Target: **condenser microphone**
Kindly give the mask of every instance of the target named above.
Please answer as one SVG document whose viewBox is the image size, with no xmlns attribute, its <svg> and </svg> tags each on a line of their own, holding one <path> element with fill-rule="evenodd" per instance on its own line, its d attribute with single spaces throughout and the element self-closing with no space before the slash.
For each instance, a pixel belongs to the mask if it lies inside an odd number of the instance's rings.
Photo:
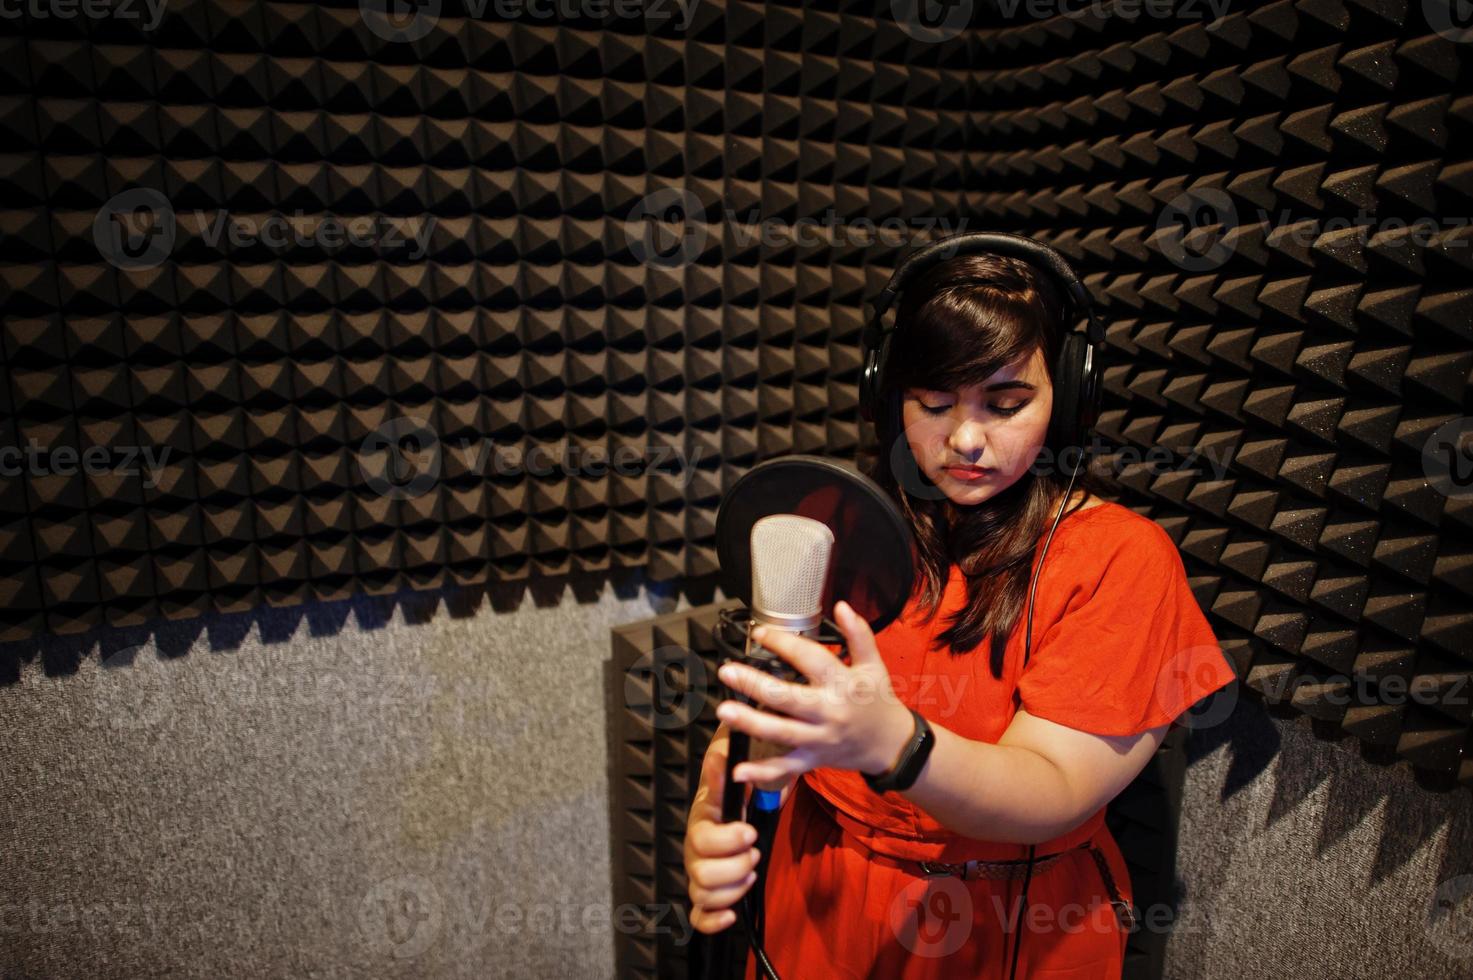
<svg viewBox="0 0 1473 980">
<path fill-rule="evenodd" d="M 793 514 L 777 514 L 760 519 L 753 525 L 751 535 L 752 575 L 752 619 L 754 624 L 807 635 L 816 631 L 822 620 L 824 594 L 834 545 L 834 535 L 828 526 L 818 520 Z"/>
<path fill-rule="evenodd" d="M 785 660 L 752 641 L 751 634 L 756 625 L 810 637 L 820 633 L 835 539 L 832 530 L 821 521 L 795 514 L 775 513 L 753 522 L 750 533 L 751 603 L 745 631 L 745 646 L 740 661 L 786 681 L 804 680 Z M 762 850 L 757 870 L 758 880 L 738 904 L 738 914 L 763 977 L 780 980 L 763 947 L 763 888 L 778 818 L 781 790 L 754 785 L 748 820 L 757 832 L 757 846 Z M 729 732 L 722 814 L 723 822 L 740 820 L 746 806 L 745 787 L 732 779 L 735 768 L 750 756 L 751 742 L 749 734 L 733 729 Z M 731 959 L 731 939 L 716 946 L 716 964 Z M 750 706 L 752 699 L 728 689 L 728 697 Z"/>
<path fill-rule="evenodd" d="M 780 658 L 750 641 L 752 623 L 804 635 L 825 646 L 838 647 L 843 660 L 844 639 L 824 617 L 831 614 L 835 600 L 841 596 L 876 633 L 899 616 L 913 587 L 915 547 L 908 523 L 886 491 L 847 462 L 805 455 L 790 455 L 761 462 L 726 490 L 716 516 L 716 542 L 724 592 L 747 605 L 721 611 L 714 635 L 723 660 L 737 660 L 800 684 L 805 679 Z M 781 792 L 754 786 L 748 818 L 758 833 L 758 879 L 736 907 L 762 978 L 778 979 L 763 947 L 763 890 L 780 808 Z M 746 787 L 732 781 L 733 769 L 750 753 L 749 737 L 733 729 L 729 734 L 722 821 L 741 820 Z M 743 975 L 745 959 L 729 932 L 714 936 L 706 966 L 708 980 Z M 734 699 L 751 705 L 751 700 L 728 691 Z"/>
<path fill-rule="evenodd" d="M 812 637 L 822 625 L 824 602 L 834 544 L 834 533 L 821 521 L 792 514 L 773 514 L 753 523 L 751 533 L 752 601 L 742 662 L 781 679 L 798 682 L 802 676 L 779 656 L 752 641 L 751 632 L 756 625 Z M 744 802 L 741 786 L 730 779 L 736 767 L 750 756 L 750 736 L 732 729 L 728 738 L 727 789 L 723 802 L 723 821 L 728 822 L 740 819 Z M 750 705 L 751 699 L 735 691 L 728 693 L 732 699 Z"/>
</svg>

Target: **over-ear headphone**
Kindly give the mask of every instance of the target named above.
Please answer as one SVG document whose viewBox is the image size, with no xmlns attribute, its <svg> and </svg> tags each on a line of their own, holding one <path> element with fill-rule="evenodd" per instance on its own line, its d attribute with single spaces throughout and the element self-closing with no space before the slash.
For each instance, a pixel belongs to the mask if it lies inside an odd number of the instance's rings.
<svg viewBox="0 0 1473 980">
<path fill-rule="evenodd" d="M 1053 406 L 1046 444 L 1058 453 L 1069 447 L 1082 447 L 1098 419 L 1101 395 L 1100 379 L 1105 331 L 1095 311 L 1087 289 L 1062 255 L 1046 244 L 1025 236 L 1000 232 L 967 232 L 930 242 L 903 259 L 873 304 L 873 316 L 865 328 L 863 368 L 859 384 L 859 406 L 864 420 L 873 422 L 883 414 L 885 374 L 892 338 L 900 324 L 885 325 L 884 317 L 909 280 L 946 260 L 965 255 L 992 253 L 1020 259 L 1049 275 L 1062 289 L 1070 313 L 1054 366 Z M 1082 334 L 1071 328 L 1080 317 L 1086 320 L 1086 331 Z"/>
</svg>

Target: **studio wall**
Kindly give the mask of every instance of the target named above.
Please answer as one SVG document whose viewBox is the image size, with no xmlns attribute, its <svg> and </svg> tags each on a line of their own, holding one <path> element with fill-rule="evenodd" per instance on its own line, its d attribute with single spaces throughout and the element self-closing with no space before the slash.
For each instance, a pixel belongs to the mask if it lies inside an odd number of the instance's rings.
<svg viewBox="0 0 1473 980">
<path fill-rule="evenodd" d="M 967 45 L 924 45 L 864 14 L 745 4 L 658 5 L 639 15 L 568 23 L 427 4 L 406 20 L 371 15 L 375 5 L 180 0 L 149 29 L 140 19 L 22 19 L 0 53 L 6 211 L 3 445 L 38 448 L 0 487 L 8 520 L 0 537 L 0 635 L 7 639 L 368 593 L 637 566 L 660 578 L 711 573 L 713 509 L 726 482 L 759 458 L 793 450 L 852 455 L 860 442 L 852 392 L 862 305 L 893 246 L 811 243 L 836 222 L 898 223 L 923 236 L 961 212 Z M 77 463 L 97 446 L 95 472 Z"/>
<path fill-rule="evenodd" d="M 854 402 L 864 308 L 903 245 L 970 226 L 1026 231 L 1074 260 L 1101 304 L 1111 339 L 1099 457 L 1134 507 L 1163 523 L 1182 549 L 1200 599 L 1249 684 L 1444 785 L 1467 784 L 1473 630 L 1467 439 L 1473 300 L 1463 281 L 1470 263 L 1467 44 L 1448 7 L 1391 0 L 1285 0 L 1241 8 L 1188 4 L 1064 14 L 961 5 L 933 25 L 906 5 L 621 7 L 592 23 L 431 4 L 375 15 L 376 5 L 173 2 L 156 18 L 21 18 L 4 40 L 5 304 L 0 621 L 5 639 L 407 589 L 639 566 L 658 579 L 711 574 L 713 515 L 722 489 L 756 460 L 793 450 L 854 457 L 866 443 Z"/>
<path fill-rule="evenodd" d="M 613 689 L 606 657 L 609 628 L 683 606 L 687 601 L 633 573 L 480 589 L 459 588 L 200 617 L 36 643 L 19 681 L 0 687 L 0 975 L 9 980 L 140 980 L 144 978 L 317 977 L 339 980 L 613 977 L 613 941 L 628 925 L 611 906 L 607 692 Z"/>
<path fill-rule="evenodd" d="M 1203 734 L 1184 781 L 1178 874 L 1186 898 L 1244 911 L 1251 962 L 1312 977 L 1380 976 L 1383 961 L 1436 977 L 1469 975 L 1415 916 L 1443 890 L 1453 936 L 1468 897 L 1468 789 L 1473 783 L 1473 486 L 1468 485 L 1473 324 L 1470 32 L 1437 0 L 1317 0 L 1129 6 L 953 3 L 934 21 L 910 3 L 650 3 L 555 19 L 534 5 L 173 0 L 0 20 L 0 721 L 10 746 L 0 770 L 6 914 L 120 894 L 145 925 L 10 930 L 0 971 L 25 977 L 227 970 L 356 975 L 600 975 L 614 926 L 504 952 L 481 931 L 401 956 L 425 907 L 378 883 L 418 874 L 461 911 L 535 901 L 521 889 L 551 852 L 568 901 L 606 907 L 619 794 L 590 774 L 544 811 L 496 802 L 549 774 L 465 743 L 453 764 L 416 778 L 436 648 L 449 656 L 467 740 L 511 740 L 618 783 L 630 707 L 626 679 L 602 673 L 610 628 L 712 598 L 714 515 L 722 490 L 756 461 L 795 450 L 854 458 L 872 441 L 854 403 L 866 307 L 907 245 L 966 228 L 1023 231 L 1059 248 L 1085 277 L 1109 328 L 1098 462 L 1125 504 L 1165 526 L 1245 688 L 1234 713 Z M 1182 932 L 1162 953 L 1166 977 L 1218 977 L 1231 947 L 1214 932 Z M 383 805 L 410 790 L 461 815 L 495 813 L 495 833 L 473 838 Z M 387 946 L 357 922 L 363 905 L 399 909 Z M 343 681 L 341 709 L 299 704 L 324 672 Z M 1274 917 L 1302 879 L 1335 896 Z M 476 696 L 520 698 L 518 714 L 474 717 Z M 384 714 L 372 694 L 383 678 L 411 686 Z M 676 779 L 647 801 L 669 817 L 683 806 Z M 1350 862 L 1343 840 L 1378 849 L 1369 869 Z M 382 633 L 398 606 L 430 610 Z M 453 613 L 509 588 L 490 611 Z"/>
</svg>

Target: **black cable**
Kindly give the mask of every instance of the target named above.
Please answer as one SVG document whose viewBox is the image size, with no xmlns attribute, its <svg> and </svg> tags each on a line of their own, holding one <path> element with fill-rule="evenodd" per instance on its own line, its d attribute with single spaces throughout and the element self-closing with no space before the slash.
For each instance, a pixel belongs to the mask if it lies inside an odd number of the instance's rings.
<svg viewBox="0 0 1473 980">
<path fill-rule="evenodd" d="M 1029 590 L 1025 637 L 1024 667 L 1026 668 L 1031 652 L 1031 633 L 1037 584 L 1043 568 L 1043 562 L 1055 531 L 1065 512 L 1081 466 L 1072 470 L 1059 508 L 1042 548 Z M 1022 935 L 1023 918 L 1026 912 L 1028 891 L 1033 870 L 1036 844 L 1030 844 L 1024 880 L 1021 893 L 1018 920 L 1014 927 L 1013 950 L 1009 978 L 1015 980 Z"/>
<path fill-rule="evenodd" d="M 765 883 L 779 816 L 780 791 L 763 791 L 754 788 L 752 798 L 748 805 L 748 822 L 757 830 L 758 842 L 762 852 L 757 866 L 758 880 L 739 902 L 739 915 L 759 968 L 758 979 L 764 974 L 774 980 L 781 980 L 764 951 L 763 941 L 765 937 Z M 754 906 L 754 896 L 761 896 Z"/>
<path fill-rule="evenodd" d="M 781 980 L 766 955 L 759 936 L 758 926 L 754 926 L 749 905 L 750 893 L 743 896 L 739 904 L 739 915 L 747 935 L 749 944 L 757 960 L 760 976 L 764 974 L 774 980 Z"/>
<path fill-rule="evenodd" d="M 1012 958 L 1009 976 L 1014 977 L 1016 973 L 1022 936 L 1021 930 L 1026 916 L 1028 890 L 1033 869 L 1035 849 L 1036 845 L 1030 845 L 1027 865 L 1021 893 L 1017 920 L 1013 926 L 1014 933 Z"/>
</svg>

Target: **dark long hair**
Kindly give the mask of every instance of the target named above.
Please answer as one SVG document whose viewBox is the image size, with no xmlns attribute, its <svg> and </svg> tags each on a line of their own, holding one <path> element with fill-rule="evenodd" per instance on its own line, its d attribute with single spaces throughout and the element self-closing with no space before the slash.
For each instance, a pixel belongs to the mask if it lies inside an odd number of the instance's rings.
<svg viewBox="0 0 1473 980">
<path fill-rule="evenodd" d="M 937 639 L 957 654 L 967 654 L 990 636 L 992 676 L 1001 678 L 1007 637 L 1022 618 L 1033 558 L 1056 514 L 1070 473 L 1058 465 L 1035 465 L 1004 491 L 975 506 L 956 507 L 920 471 L 903 432 L 900 406 L 904 389 L 952 390 L 979 383 L 1003 367 L 1041 347 L 1051 379 L 1065 328 L 1068 305 L 1051 277 L 1023 261 L 1004 256 L 985 254 L 952 258 L 937 264 L 909 284 L 901 297 L 885 377 L 884 408 L 876 415 L 878 450 L 867 462 L 867 470 L 897 501 L 915 533 L 919 572 L 917 588 L 926 616 L 936 615 L 953 562 L 965 576 L 967 600 Z M 1110 485 L 1094 472 L 1083 470 L 1073 484 L 1089 495 L 1104 496 Z M 1065 448 L 1045 443 L 1056 454 Z"/>
</svg>

